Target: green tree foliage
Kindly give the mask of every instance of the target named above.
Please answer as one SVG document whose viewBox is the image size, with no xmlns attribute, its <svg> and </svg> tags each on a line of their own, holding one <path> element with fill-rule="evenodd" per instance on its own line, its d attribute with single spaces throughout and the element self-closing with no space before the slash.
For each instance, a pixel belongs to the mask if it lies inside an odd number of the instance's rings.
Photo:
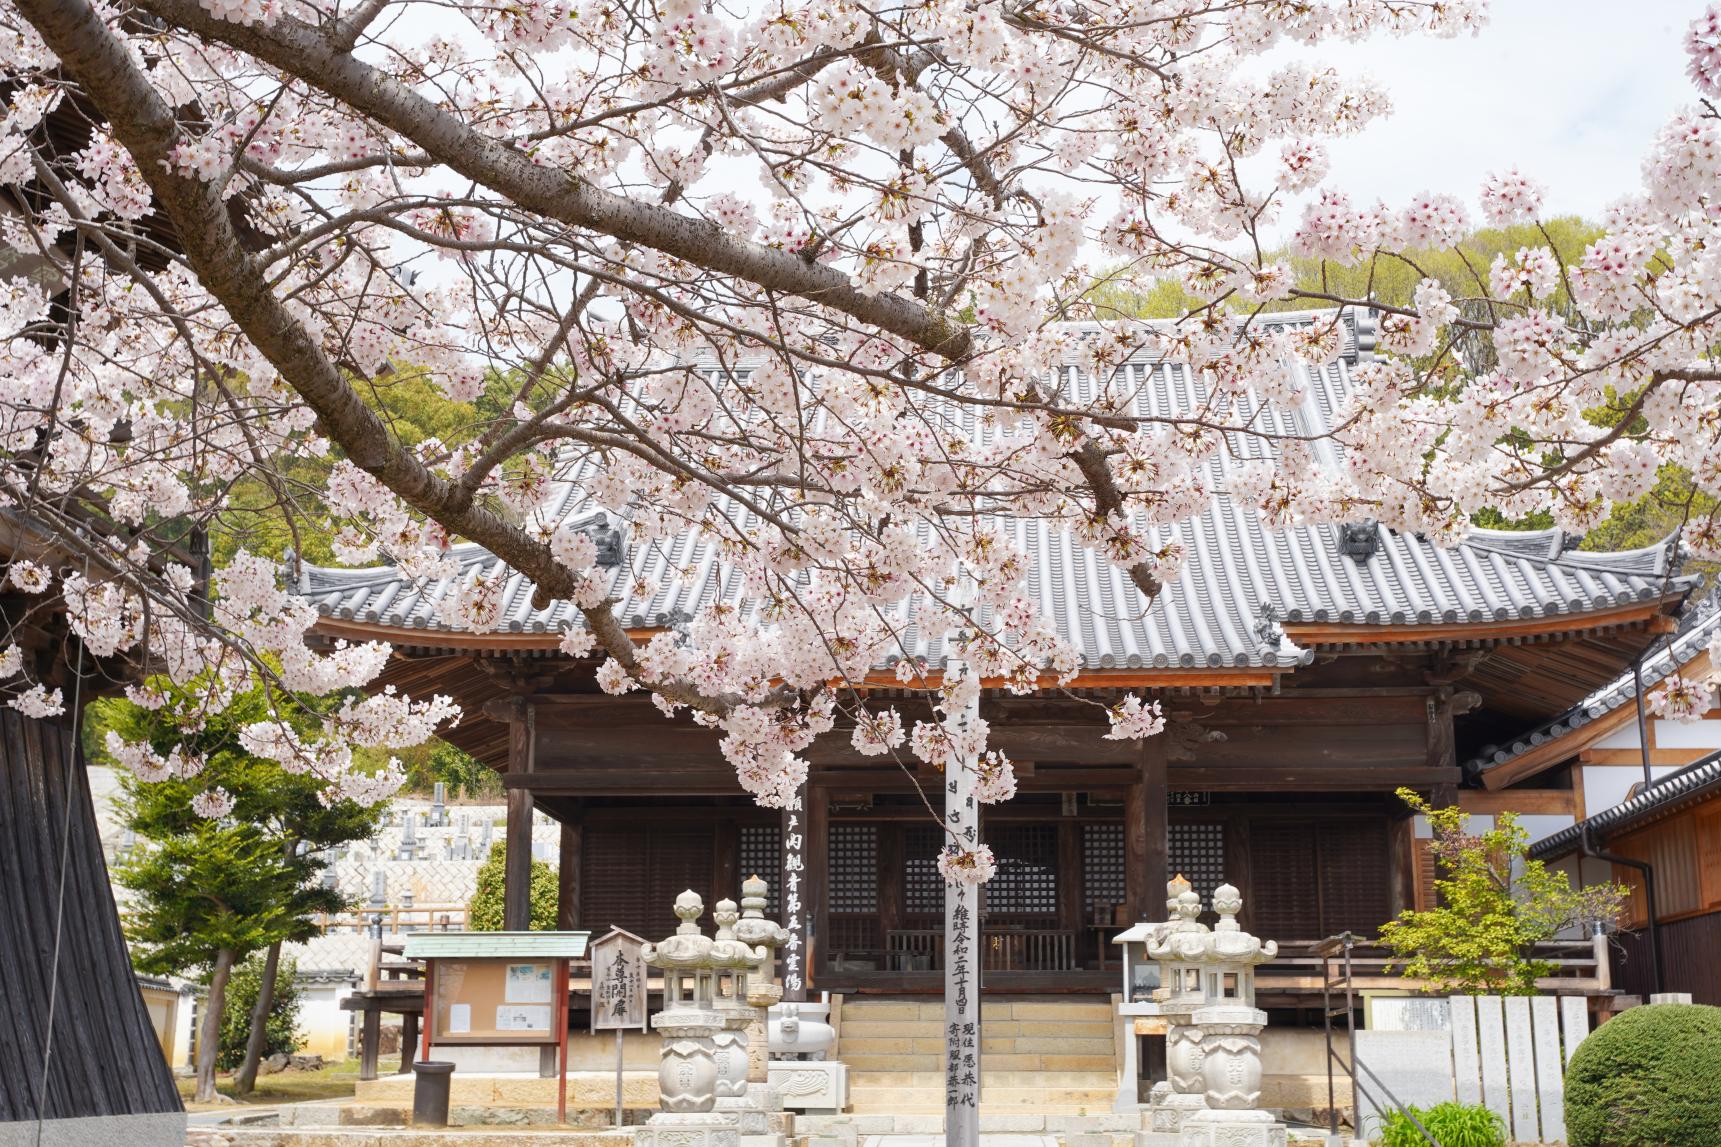
<svg viewBox="0 0 1721 1147">
<path fill-rule="evenodd" d="M 1629 1009 L 1602 1025 L 1579 1045 L 1568 1064 L 1564 1094 L 1569 1147 L 1671 1147 L 1675 1145 L 1721 1144 L 1721 1008 L 1698 1005 L 1651 1005 Z"/>
<path fill-rule="evenodd" d="M 263 982 L 265 960 L 260 954 L 253 954 L 235 967 L 227 985 L 226 1008 L 222 1018 L 216 1063 L 219 1070 L 232 1071 L 241 1067 L 251 1033 L 251 1019 Z M 300 1045 L 303 1035 L 298 1029 L 301 994 L 296 982 L 296 963 L 289 958 L 280 963 L 272 993 L 261 1051 L 262 1059 L 277 1054 L 294 1054 Z"/>
<path fill-rule="evenodd" d="M 1417 1123 L 1432 1136 L 1440 1147 L 1503 1147 L 1506 1142 L 1506 1126 L 1497 1114 L 1482 1105 L 1466 1105 L 1448 1101 L 1426 1108 L 1412 1106 L 1407 1109 L 1415 1118 L 1414 1122 L 1404 1112 L 1394 1109 L 1383 1117 L 1378 1141 L 1381 1147 L 1427 1147 L 1427 1143 Z"/>
<path fill-rule="evenodd" d="M 240 730 L 267 715 L 267 699 L 256 693 L 241 696 L 221 712 L 182 722 L 176 715 L 183 696 L 164 686 L 169 703 L 154 711 L 114 698 L 98 704 L 99 722 L 127 741 L 147 743 L 164 758 L 176 749 L 205 761 L 198 774 L 145 783 L 123 770 L 121 814 L 145 844 L 114 872 L 118 883 L 129 891 L 127 932 L 138 968 L 156 974 L 208 973 L 211 991 L 198 1065 L 198 1097 L 213 1097 L 217 1024 L 226 1009 L 226 982 L 233 967 L 250 953 L 284 940 L 303 940 L 315 933 L 314 914 L 339 911 L 345 906 L 337 891 L 322 885 L 326 849 L 374 835 L 385 808 L 366 808 L 345 800 L 324 805 L 322 782 L 246 753 L 239 741 Z M 218 786 L 234 800 L 230 814 L 219 819 L 204 818 L 192 809 L 192 799 L 203 791 Z M 298 701 L 306 711 L 333 701 L 301 696 Z"/>
<path fill-rule="evenodd" d="M 501 931 L 504 924 L 504 897 L 506 845 L 502 840 L 492 843 L 490 852 L 478 872 L 475 892 L 468 906 L 467 928 L 474 931 Z M 531 863 L 529 926 L 531 930 L 555 930 L 557 922 L 558 884 L 556 871 L 548 864 L 534 859 Z"/>
<path fill-rule="evenodd" d="M 1436 809 L 1408 788 L 1397 793 L 1412 809 L 1428 818 L 1434 835 L 1431 846 L 1440 874 L 1434 883 L 1439 906 L 1423 911 L 1407 910 L 1382 928 L 1381 940 L 1394 952 L 1396 970 L 1406 976 L 1431 981 L 1440 992 L 1534 995 L 1536 978 L 1551 974 L 1554 966 L 1534 956 L 1534 947 L 1568 928 L 1617 915 L 1627 891 L 1614 883 L 1573 890 L 1567 876 L 1527 857 L 1528 834 L 1512 813 L 1499 814 L 1492 829 L 1475 836 L 1467 831 L 1469 816 L 1455 806 Z"/>
<path fill-rule="evenodd" d="M 1545 247 L 1554 251 L 1561 265 L 1572 265 L 1603 231 L 1600 226 L 1577 217 L 1563 217 L 1541 223 L 1478 230 L 1455 247 L 1410 251 L 1364 265 L 1350 266 L 1278 252 L 1271 257 L 1291 267 L 1296 288 L 1305 294 L 1266 305 L 1268 311 L 1297 310 L 1342 299 L 1366 299 L 1386 307 L 1409 308 L 1420 280 L 1433 277 L 1449 291 L 1461 312 L 1476 311 L 1495 256 L 1511 257 L 1521 248 Z M 1686 521 L 1717 513 L 1717 501 L 1697 493 L 1688 473 L 1675 466 L 1662 468 L 1657 487 L 1635 502 L 1615 506 L 1609 518 L 1584 536 L 1579 549 L 1601 551 L 1639 548 L 1664 540 Z M 1180 319 L 1210 304 L 1173 278 L 1140 281 L 1119 270 L 1102 275 L 1083 296 L 1082 302 L 1096 318 Z M 1453 377 L 1461 364 L 1482 371 L 1493 366 L 1493 349 L 1485 336 L 1478 335 L 1436 353 L 1417 365 L 1437 379 Z M 1521 520 L 1509 519 L 1491 510 L 1476 515 L 1476 525 L 1498 529 L 1548 529 L 1554 522 L 1545 511 Z M 1619 395 L 1606 407 L 1589 415 L 1597 424 L 1610 425 L 1623 417 L 1633 395 Z M 1555 307 L 1570 312 L 1570 301 L 1563 280 L 1555 291 Z M 1231 297 L 1218 304 L 1225 310 L 1241 315 L 1250 309 Z M 1697 568 L 1715 574 L 1717 566 L 1700 563 Z"/>
<path fill-rule="evenodd" d="M 429 797 L 433 793 L 435 783 L 443 782 L 449 799 L 500 799 L 504 792 L 500 775 L 477 759 L 445 741 L 433 737 L 418 746 L 391 750 L 380 757 L 392 756 L 398 760 L 405 776 L 402 793 Z"/>
</svg>

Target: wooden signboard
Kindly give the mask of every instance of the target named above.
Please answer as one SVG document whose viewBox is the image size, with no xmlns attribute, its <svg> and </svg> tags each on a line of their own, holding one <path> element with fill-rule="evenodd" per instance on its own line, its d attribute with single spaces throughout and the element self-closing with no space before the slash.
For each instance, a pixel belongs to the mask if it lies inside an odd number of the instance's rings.
<svg viewBox="0 0 1721 1147">
<path fill-rule="evenodd" d="M 613 928 L 610 932 L 592 943 L 590 951 L 592 964 L 590 1013 L 592 1031 L 613 1030 L 615 1034 L 615 1119 L 617 1128 L 624 1126 L 624 1031 L 633 1028 L 648 1030 L 647 969 L 642 950 L 646 941 L 623 929 Z"/>
<path fill-rule="evenodd" d="M 647 1012 L 646 965 L 642 956 L 643 939 L 625 930 L 614 929 L 591 944 L 592 976 L 591 1031 L 634 1029 L 647 1030 Z"/>
<path fill-rule="evenodd" d="M 588 932 L 427 933 L 409 934 L 404 947 L 404 957 L 425 962 L 425 1007 L 420 1059 L 429 1061 L 433 1045 L 500 1046 L 536 1046 L 553 1049 L 558 1063 L 558 1120 L 565 1123 L 568 1019 L 569 961 L 586 957 Z"/>
</svg>

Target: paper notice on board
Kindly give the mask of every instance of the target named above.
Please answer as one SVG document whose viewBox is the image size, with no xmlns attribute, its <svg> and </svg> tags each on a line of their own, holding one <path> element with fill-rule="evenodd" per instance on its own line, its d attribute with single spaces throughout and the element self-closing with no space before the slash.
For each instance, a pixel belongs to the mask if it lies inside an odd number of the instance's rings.
<svg viewBox="0 0 1721 1147">
<path fill-rule="evenodd" d="M 550 1016 L 551 1010 L 548 1005 L 523 1005 L 506 1004 L 498 1006 L 496 1013 L 496 1031 L 549 1031 L 551 1027 Z"/>
<path fill-rule="evenodd" d="M 471 1032 L 471 1004 L 460 1003 L 450 1005 L 448 1020 L 448 1034 L 466 1034 Z"/>
<path fill-rule="evenodd" d="M 504 1001 L 511 1004 L 549 1004 L 552 999 L 552 966 L 547 964 L 508 964 L 506 969 Z"/>
</svg>

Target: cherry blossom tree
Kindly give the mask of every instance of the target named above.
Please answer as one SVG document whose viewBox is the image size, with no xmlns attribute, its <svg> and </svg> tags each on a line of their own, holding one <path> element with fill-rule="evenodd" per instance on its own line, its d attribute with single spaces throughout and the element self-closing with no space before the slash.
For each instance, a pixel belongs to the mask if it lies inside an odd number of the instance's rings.
<svg viewBox="0 0 1721 1147">
<path fill-rule="evenodd" d="M 1321 45 L 1379 35 L 1468 35 L 1483 25 L 1481 0 L 928 0 L 878 7 L 841 0 L 452 0 L 0 0 L 8 40 L 0 162 L 5 245 L 49 270 L 0 291 L 0 438 L 8 512 L 29 519 L 58 558 L 14 562 L 11 586 L 60 601 L 92 656 L 130 655 L 178 684 L 200 682 L 203 711 L 260 681 L 286 695 L 363 688 L 389 656 L 379 644 L 307 648 L 314 608 L 283 588 L 278 564 L 243 550 L 205 587 L 162 548 L 198 529 L 242 530 L 245 514 L 320 525 L 349 565 L 388 559 L 406 580 L 454 579 L 450 542 L 478 541 L 533 583 L 538 605 L 570 600 L 583 617 L 562 648 L 603 658 L 598 680 L 715 727 L 744 787 L 778 804 L 806 773 L 801 751 L 843 719 L 861 750 L 977 769 L 988 798 L 1014 791 L 1008 762 L 950 721 L 910 721 L 854 686 L 880 664 L 954 714 L 984 677 L 1021 692 L 1070 684 L 1078 658 L 1022 591 L 1028 567 L 1001 524 L 1048 520 L 1126 571 L 1146 610 L 1182 557 L 1166 530 L 1212 499 L 1209 461 L 1243 438 L 1270 439 L 1272 461 L 1228 467 L 1228 490 L 1277 523 L 1373 519 L 1453 544 L 1483 507 L 1584 529 L 1679 465 L 1706 495 L 1721 494 L 1721 370 L 1709 357 L 1720 309 L 1721 15 L 1711 8 L 1686 38 L 1695 99 L 1649 143 L 1641 189 L 1609 212 L 1605 234 L 1569 266 L 1540 244 L 1480 268 L 1461 297 L 1427 278 L 1408 307 L 1298 285 L 1282 252 L 1354 267 L 1456 242 L 1472 224 L 1464 198 L 1433 192 L 1402 204 L 1359 203 L 1327 182 L 1326 139 L 1355 132 L 1388 110 L 1386 94 L 1319 61 Z M 713 605 L 675 631 L 636 643 L 613 615 L 593 544 L 545 510 L 556 484 L 572 479 L 646 546 L 692 531 L 716 544 L 764 618 Z M 447 700 L 379 692 L 327 716 L 314 737 L 266 720 L 249 730 L 248 750 L 327 777 L 333 792 L 371 800 L 395 781 L 351 767 L 353 747 L 415 744 L 456 714 Z M 1312 442 L 1262 429 L 1261 407 L 1301 401 L 1294 361 L 1320 367 L 1340 354 L 1342 304 L 1378 307 L 1386 355 L 1366 365 L 1336 431 L 1343 471 L 1312 465 Z M 503 412 L 431 441 L 394 434 L 377 394 L 401 374 L 428 379 L 453 403 L 504 382 Z M 1175 279 L 1202 302 L 1178 323 L 1109 322 L 1096 337 L 1075 338 L 1070 320 L 1114 320 L 1090 290 L 1100 276 L 1126 288 Z M 1147 417 L 1122 362 L 1145 354 L 1190 365 L 1204 385 L 1185 410 Z M 1476 202 L 1489 224 L 1534 222 L 1543 191 L 1505 157 Z M 476 577 L 450 586 L 444 619 L 477 632 L 497 624 L 499 584 Z M 974 673 L 950 683 L 906 653 L 908 630 L 949 638 Z M 40 715 L 66 704 L 7 647 L 9 704 Z M 1132 696 L 1110 711 L 1113 737 L 1151 736 L 1164 725 L 1156 702 Z M 1688 546 L 1721 557 L 1721 520 L 1690 520 Z M 1312 322 L 1265 324 L 1264 311 L 1332 305 Z M 950 862 L 947 875 L 984 879 L 988 858 Z"/>
</svg>

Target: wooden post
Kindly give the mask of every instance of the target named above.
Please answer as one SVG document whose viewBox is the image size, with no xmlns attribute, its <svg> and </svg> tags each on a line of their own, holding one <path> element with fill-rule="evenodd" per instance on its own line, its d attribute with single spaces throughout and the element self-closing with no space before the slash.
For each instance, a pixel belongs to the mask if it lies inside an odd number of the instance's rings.
<svg viewBox="0 0 1721 1147">
<path fill-rule="evenodd" d="M 582 894 L 581 871 L 583 840 L 583 825 L 578 820 L 562 821 L 559 853 L 557 929 L 562 931 L 577 930 L 582 924 L 581 901 Z"/>
<path fill-rule="evenodd" d="M 1142 740 L 1138 779 L 1128 790 L 1125 808 L 1125 863 L 1126 903 L 1130 922 L 1155 921 L 1164 917 L 1163 904 L 1168 874 L 1168 811 L 1169 795 L 1166 733 L 1162 733 Z"/>
<path fill-rule="evenodd" d="M 413 1058 L 419 1038 L 420 1015 L 410 1012 L 404 1012 L 402 1018 L 402 1029 L 399 1074 L 409 1074 L 412 1069 Z"/>
<path fill-rule="evenodd" d="M 822 965 L 830 949 L 829 938 L 828 868 L 829 846 L 829 792 L 822 786 L 809 784 L 806 788 L 807 794 L 805 854 L 805 878 L 803 882 L 803 897 L 810 915 L 810 925 L 805 960 L 805 979 L 810 990 L 816 988 Z"/>
<path fill-rule="evenodd" d="M 524 931 L 530 928 L 530 887 L 534 806 L 531 790 L 523 788 L 509 788 L 507 792 L 506 815 L 504 886 L 504 918 L 503 927 L 505 931 Z"/>
<path fill-rule="evenodd" d="M 420 1057 L 421 1061 L 429 1061 L 432 1048 L 435 1013 L 435 983 L 436 963 L 435 959 L 426 959 L 425 964 L 425 986 L 421 1028 L 421 1046 Z"/>
<path fill-rule="evenodd" d="M 979 886 L 968 882 L 946 882 L 944 901 L 946 1147 L 978 1147 L 981 1065 L 981 974 Z M 974 795 L 975 763 L 972 758 L 947 764 L 944 780 L 944 814 L 952 845 L 971 849 L 980 843 L 979 807 Z M 965 732 L 978 718 L 978 698 L 947 718 L 956 730 Z M 972 672 L 954 661 L 946 664 L 945 674 Z"/>
<path fill-rule="evenodd" d="M 359 1080 L 370 1081 L 379 1078 L 378 1064 L 380 1045 L 381 1014 L 379 1002 L 375 1000 L 367 1000 L 363 1010 L 360 1040 L 360 1065 Z"/>
<path fill-rule="evenodd" d="M 558 1065 L 558 1125 L 566 1125 L 569 1028 L 568 1022 L 569 1002 L 569 962 L 565 958 L 554 962 L 557 978 L 557 988 L 553 995 L 557 1008 L 556 1030 L 558 1039 L 557 1051 Z"/>
</svg>

